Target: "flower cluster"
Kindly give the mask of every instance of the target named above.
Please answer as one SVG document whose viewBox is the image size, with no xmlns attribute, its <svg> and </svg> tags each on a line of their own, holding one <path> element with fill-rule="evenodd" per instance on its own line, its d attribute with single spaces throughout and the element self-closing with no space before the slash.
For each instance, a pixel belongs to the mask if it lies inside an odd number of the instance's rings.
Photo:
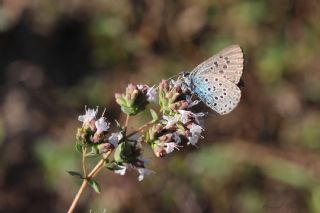
<svg viewBox="0 0 320 213">
<path fill-rule="evenodd" d="M 98 107 L 94 109 L 89 108 L 85 108 L 85 114 L 78 117 L 79 121 L 83 122 L 82 127 L 78 128 L 76 136 L 77 140 L 76 146 L 78 151 L 82 152 L 84 157 L 96 157 L 101 155 L 105 166 L 117 174 L 123 175 L 129 170 L 136 170 L 139 174 L 138 180 L 143 180 L 145 175 L 153 173 L 153 171 L 145 168 L 147 162 L 143 156 L 143 149 L 142 144 L 149 144 L 157 157 L 163 157 L 168 154 L 183 147 L 184 144 L 196 146 L 204 130 L 201 124 L 205 113 L 196 113 L 191 109 L 200 101 L 193 101 L 190 93 L 180 81 L 169 81 L 163 80 L 157 88 L 144 85 L 139 85 L 129 84 L 126 89 L 125 93 L 115 93 L 116 102 L 120 105 L 122 111 L 127 117 L 135 115 L 145 110 L 147 105 L 151 102 L 155 102 L 159 104 L 159 108 L 158 113 L 151 109 L 152 121 L 143 126 L 133 133 L 127 134 L 127 122 L 123 127 L 117 121 L 117 131 L 109 134 L 110 123 L 104 116 L 104 111 L 99 119 L 97 117 L 98 111 Z M 112 159 L 109 158 L 109 154 L 114 150 Z"/>
<path fill-rule="evenodd" d="M 115 151 L 114 157 L 114 161 L 112 162 L 107 164 L 107 168 L 114 171 L 117 174 L 123 175 L 125 174 L 127 170 L 137 170 L 139 174 L 138 180 L 141 181 L 144 179 L 144 176 L 153 173 L 153 171 L 145 168 L 145 165 L 147 162 L 142 155 L 142 146 L 140 142 L 138 141 L 128 141 L 124 143 L 121 143 Z"/>
<path fill-rule="evenodd" d="M 155 90 L 153 87 L 149 87 L 148 85 L 137 85 L 130 83 L 126 89 L 125 93 L 122 94 L 118 93 L 115 94 L 116 101 L 121 107 L 122 111 L 126 114 L 131 115 L 135 115 L 144 110 L 146 106 L 149 102 L 156 101 Z"/>
<path fill-rule="evenodd" d="M 114 159 L 106 164 L 107 168 L 113 171 L 118 174 L 124 175 L 127 169 L 136 169 L 139 173 L 139 181 L 143 180 L 144 175 L 152 173 L 152 171 L 144 168 L 146 162 L 142 156 L 142 147 L 140 142 L 136 141 L 131 141 L 124 137 L 124 132 L 122 127 L 119 127 L 119 131 L 108 135 L 108 131 L 110 127 L 110 124 L 104 116 L 103 118 L 104 112 L 99 119 L 96 118 L 98 113 L 98 107 L 95 109 L 86 108 L 84 115 L 79 116 L 78 120 L 84 123 L 80 129 L 79 127 L 76 135 L 77 143 L 76 145 L 78 150 L 85 153 L 85 157 L 96 157 L 104 154 L 115 149 Z M 90 152 L 86 152 L 88 149 L 92 149 Z"/>
<path fill-rule="evenodd" d="M 182 83 L 173 81 L 169 82 L 164 80 L 159 84 L 159 100 L 160 110 L 162 113 L 162 118 L 146 132 L 146 142 L 151 145 L 154 152 L 157 157 L 162 157 L 182 147 L 182 142 L 185 141 L 189 144 L 196 146 L 198 140 L 202 137 L 201 134 L 204 129 L 201 125 L 201 121 L 205 113 L 195 113 L 190 109 L 200 101 L 192 101 L 190 94 L 183 87 Z"/>
<path fill-rule="evenodd" d="M 123 136 L 121 132 L 113 133 L 108 138 L 108 131 L 110 127 L 110 124 L 104 116 L 104 111 L 102 115 L 98 120 L 97 117 L 98 111 L 98 107 L 95 109 L 85 108 L 85 114 L 78 117 L 79 121 L 83 122 L 82 127 L 78 128 L 76 136 L 78 150 L 82 151 L 85 149 L 91 148 L 90 156 L 94 154 L 100 154 L 105 153 L 112 150 L 117 147 Z"/>
</svg>

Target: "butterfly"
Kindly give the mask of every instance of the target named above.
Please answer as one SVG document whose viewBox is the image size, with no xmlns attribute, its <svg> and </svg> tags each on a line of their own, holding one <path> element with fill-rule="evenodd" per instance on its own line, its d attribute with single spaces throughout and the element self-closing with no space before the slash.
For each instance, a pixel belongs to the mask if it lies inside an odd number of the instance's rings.
<svg viewBox="0 0 320 213">
<path fill-rule="evenodd" d="M 232 45 L 222 50 L 197 66 L 190 72 L 182 72 L 181 75 L 186 86 L 191 92 L 196 94 L 207 106 L 221 115 L 229 113 L 236 107 L 240 100 L 241 96 L 241 91 L 237 85 L 239 82 L 243 71 L 244 61 L 243 52 L 239 45 Z"/>
</svg>

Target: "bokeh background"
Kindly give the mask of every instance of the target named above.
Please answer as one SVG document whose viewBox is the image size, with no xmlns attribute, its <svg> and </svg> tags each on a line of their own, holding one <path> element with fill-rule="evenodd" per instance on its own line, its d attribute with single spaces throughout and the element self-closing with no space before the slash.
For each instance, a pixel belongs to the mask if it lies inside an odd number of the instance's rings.
<svg viewBox="0 0 320 213">
<path fill-rule="evenodd" d="M 220 1 L 198 0 L 124 0 L 118 1 L 96 0 L 2 0 L 0 8 L 0 202 L 0 212 L 66 212 L 80 184 L 79 180 L 66 174 L 66 170 L 81 170 L 80 156 L 74 149 L 76 127 L 81 126 L 76 117 L 84 112 L 84 105 L 107 107 L 107 118 L 123 121 L 124 118 L 114 100 L 114 93 L 123 91 L 128 82 L 153 84 L 184 70 L 189 70 L 208 57 L 230 44 L 239 43 L 245 54 L 245 68 L 243 74 L 245 86 L 242 90 L 242 99 L 236 110 L 225 116 L 220 116 L 202 106 L 202 110 L 210 111 L 206 124 L 205 138 L 199 148 L 189 147 L 159 160 L 147 147 L 144 154 L 150 159 L 149 167 L 156 171 L 155 175 L 148 176 L 143 182 L 138 182 L 136 172 L 122 177 L 105 170 L 98 177 L 103 192 L 98 196 L 91 189 L 87 189 L 76 212 L 237 212 L 241 213 L 276 212 L 320 212 L 320 59 L 320 2 L 316 0 L 230 0 Z M 148 120 L 148 115 L 141 115 L 132 120 L 129 130 Z"/>
</svg>

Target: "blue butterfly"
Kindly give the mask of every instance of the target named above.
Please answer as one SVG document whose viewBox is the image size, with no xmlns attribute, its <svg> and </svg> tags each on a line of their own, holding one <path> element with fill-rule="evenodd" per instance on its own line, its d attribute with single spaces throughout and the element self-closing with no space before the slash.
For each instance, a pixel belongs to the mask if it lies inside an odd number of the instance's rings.
<svg viewBox="0 0 320 213">
<path fill-rule="evenodd" d="M 240 100 L 241 92 L 237 85 L 239 82 L 242 74 L 244 61 L 242 49 L 237 45 L 233 45 L 224 49 L 215 55 L 200 64 L 189 73 L 184 71 L 182 74 L 182 78 L 186 86 L 191 92 L 196 94 L 205 104 L 215 111 L 222 115 L 231 112 L 236 107 Z"/>
</svg>

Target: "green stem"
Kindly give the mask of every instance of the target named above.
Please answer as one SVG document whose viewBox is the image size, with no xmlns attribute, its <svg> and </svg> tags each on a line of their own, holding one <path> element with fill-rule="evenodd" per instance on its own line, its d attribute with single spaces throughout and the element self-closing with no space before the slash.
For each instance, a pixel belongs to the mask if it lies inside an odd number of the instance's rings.
<svg viewBox="0 0 320 213">
<path fill-rule="evenodd" d="M 83 193 L 84 190 L 88 184 L 89 181 L 99 173 L 104 166 L 104 162 L 108 159 L 112 152 L 113 151 L 110 151 L 106 153 L 103 159 L 102 158 L 94 168 L 83 181 L 83 182 L 76 195 L 68 211 L 68 213 L 73 213 L 78 202 L 79 202 L 80 198 Z"/>
<path fill-rule="evenodd" d="M 86 167 L 86 161 L 85 163 L 86 159 L 86 150 L 87 148 L 83 146 L 82 149 L 82 163 L 83 171 L 83 175 L 86 179 L 87 176 Z"/>
<path fill-rule="evenodd" d="M 152 121 L 148 122 L 148 123 L 141 126 L 135 131 L 131 133 L 126 136 L 128 138 L 136 134 L 137 133 L 141 132 L 143 130 L 148 127 L 157 122 L 158 121 Z"/>
<path fill-rule="evenodd" d="M 127 132 L 128 125 L 130 116 L 129 114 L 126 114 L 126 118 L 124 126 L 124 136 L 126 136 Z"/>
</svg>

